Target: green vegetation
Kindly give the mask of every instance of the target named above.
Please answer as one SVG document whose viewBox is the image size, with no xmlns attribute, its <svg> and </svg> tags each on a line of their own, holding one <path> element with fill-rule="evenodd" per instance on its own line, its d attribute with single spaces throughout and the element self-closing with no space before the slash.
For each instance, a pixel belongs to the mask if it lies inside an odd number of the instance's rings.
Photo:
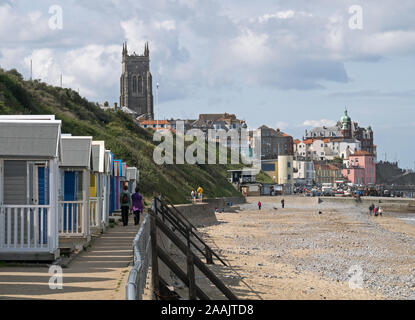
<svg viewBox="0 0 415 320">
<path fill-rule="evenodd" d="M 94 140 L 105 140 L 106 148 L 111 150 L 114 154 L 116 159 L 122 159 L 130 166 L 136 166 L 140 172 L 140 189 L 147 198 L 152 196 L 154 192 L 159 192 L 171 199 L 175 203 L 183 203 L 188 202 L 191 190 L 202 186 L 207 197 L 241 196 L 239 192 L 229 183 L 227 170 L 236 167 L 229 165 L 168 165 L 158 166 L 153 161 L 153 151 L 156 145 L 153 141 L 153 133 L 139 127 L 130 116 L 120 111 L 104 111 L 96 104 L 88 101 L 73 90 L 51 86 L 38 81 L 24 81 L 22 77 L 16 70 L 4 71 L 0 69 L 0 114 L 54 114 L 58 120 L 62 120 L 62 133 L 70 133 L 75 136 L 93 136 Z"/>
<path fill-rule="evenodd" d="M 261 171 L 257 176 L 256 179 L 257 182 L 263 184 L 273 184 L 275 183 L 271 177 L 265 173 Z"/>
</svg>

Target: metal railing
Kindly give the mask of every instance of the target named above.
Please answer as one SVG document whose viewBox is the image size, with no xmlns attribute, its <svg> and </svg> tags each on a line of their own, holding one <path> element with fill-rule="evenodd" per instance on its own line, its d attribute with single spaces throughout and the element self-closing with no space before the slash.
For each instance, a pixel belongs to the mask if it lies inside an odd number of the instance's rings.
<svg viewBox="0 0 415 320">
<path fill-rule="evenodd" d="M 59 234 L 63 236 L 75 236 L 82 235 L 86 234 L 85 225 L 85 206 L 83 201 L 59 201 Z"/>
<path fill-rule="evenodd" d="M 142 300 L 142 296 L 144 289 L 146 285 L 146 281 L 149 267 L 151 259 L 151 248 L 150 225 L 150 219 L 148 214 L 142 224 L 135 238 L 133 243 L 134 257 L 134 265 L 129 275 L 128 281 L 126 287 L 126 300 Z"/>
<path fill-rule="evenodd" d="M 56 237 L 51 232 L 57 232 L 50 229 L 50 224 L 51 226 L 50 206 L 44 205 L 4 205 L 0 207 L 0 250 L 5 251 L 27 252 L 38 251 L 49 251 L 51 243 L 48 243 L 50 239 Z"/>
</svg>

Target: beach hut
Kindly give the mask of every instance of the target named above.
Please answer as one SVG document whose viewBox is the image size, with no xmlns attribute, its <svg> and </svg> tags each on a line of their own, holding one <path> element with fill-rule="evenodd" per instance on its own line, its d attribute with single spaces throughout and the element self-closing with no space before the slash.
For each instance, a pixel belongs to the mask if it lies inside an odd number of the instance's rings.
<svg viewBox="0 0 415 320">
<path fill-rule="evenodd" d="M 56 121 L 54 116 L 0 116 L 0 260 L 38 260 L 51 261 L 56 259 L 60 253 L 58 243 L 58 197 L 59 171 L 58 166 L 61 155 L 61 121 Z"/>
<path fill-rule="evenodd" d="M 105 141 L 92 141 L 92 151 L 91 155 L 92 159 L 91 165 L 92 165 L 90 176 L 90 226 L 92 232 L 101 232 L 104 230 L 105 226 L 103 211 L 104 209 L 104 200 L 105 178 Z"/>
<path fill-rule="evenodd" d="M 59 207 L 59 227 L 61 243 L 66 243 L 70 240 L 76 239 L 82 243 L 90 242 L 90 223 L 89 208 L 91 157 L 92 141 L 92 137 L 79 137 L 67 135 L 62 135 L 62 160 L 60 164 L 60 178 L 61 176 Z"/>
<path fill-rule="evenodd" d="M 110 199 L 111 193 L 111 180 L 113 168 L 113 159 L 110 150 L 105 150 L 104 163 L 104 172 L 103 195 L 103 221 L 105 226 L 109 226 L 109 218 L 111 211 L 110 212 L 111 204 L 110 206 L 111 197 Z"/>
<path fill-rule="evenodd" d="M 131 194 L 135 192 L 135 187 L 137 186 L 138 182 L 138 169 L 135 167 L 128 167 L 127 170 L 127 182 L 129 187 L 129 191 Z"/>
<path fill-rule="evenodd" d="M 114 211 L 119 211 L 120 209 L 120 202 L 119 200 L 121 188 L 122 168 L 122 160 L 115 159 L 114 162 L 114 166 L 113 170 L 114 174 Z"/>
</svg>

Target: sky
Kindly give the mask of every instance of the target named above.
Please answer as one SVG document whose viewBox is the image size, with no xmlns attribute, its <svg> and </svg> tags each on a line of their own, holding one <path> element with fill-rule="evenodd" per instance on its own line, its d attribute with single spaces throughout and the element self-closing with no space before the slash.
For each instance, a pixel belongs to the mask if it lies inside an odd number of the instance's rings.
<svg viewBox="0 0 415 320">
<path fill-rule="evenodd" d="M 155 104 L 155 114 L 162 118 L 196 118 L 199 113 L 234 113 L 252 128 L 264 125 L 281 129 L 297 138 L 302 138 L 305 130 L 317 125 L 331 125 L 340 119 L 346 106 L 352 119 L 364 127 L 371 125 L 374 131 L 379 160 L 399 161 L 402 168 L 415 168 L 414 133 L 415 129 L 415 0 L 391 0 L 292 0 L 288 1 L 268 0 L 70 0 L 60 1 L 0 0 L 0 68 L 7 69 L 16 68 L 27 80 L 30 76 L 30 61 L 33 60 L 33 77 L 54 85 L 59 85 L 62 73 L 63 86 L 78 90 L 82 96 L 97 102 L 119 102 L 122 42 L 127 41 L 129 52 L 143 53 L 145 41 L 150 43 L 151 70 L 154 84 L 159 83 L 159 105 Z"/>
</svg>

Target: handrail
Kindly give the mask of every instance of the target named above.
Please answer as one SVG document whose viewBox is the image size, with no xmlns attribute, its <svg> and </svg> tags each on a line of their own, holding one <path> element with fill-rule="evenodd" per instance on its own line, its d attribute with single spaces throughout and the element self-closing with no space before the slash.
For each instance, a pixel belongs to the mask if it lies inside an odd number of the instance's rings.
<svg viewBox="0 0 415 320">
<path fill-rule="evenodd" d="M 195 229 L 190 222 L 189 222 L 190 234 L 198 240 L 204 247 L 206 251 L 207 252 L 203 252 L 203 250 L 198 247 L 193 241 L 189 242 L 208 260 L 213 263 L 213 261 L 211 261 L 211 254 L 215 256 L 224 266 L 228 265 L 198 236 L 193 230 L 194 229 Z M 155 198 L 156 205 L 156 209 L 158 209 L 157 202 L 159 202 L 165 209 L 164 211 L 160 211 L 161 214 L 166 216 L 169 214 L 173 215 L 177 220 L 178 221 L 183 224 L 186 229 L 187 229 L 187 227 L 179 217 L 175 216 L 174 212 L 167 206 L 163 203 L 163 201 L 158 198 Z M 179 222 L 176 225 L 177 228 L 183 236 L 186 236 L 185 231 L 184 229 L 179 226 Z M 178 212 L 179 212 L 178 209 L 174 209 Z M 183 216 L 182 212 L 180 215 Z"/>
<path fill-rule="evenodd" d="M 138 232 L 133 242 L 134 261 L 134 265 L 130 272 L 127 283 L 126 288 L 126 300 L 141 300 L 144 288 L 145 287 L 149 264 L 151 251 L 150 223 L 149 219 L 149 215 L 147 215 Z"/>
<path fill-rule="evenodd" d="M 194 253 L 189 250 L 189 242 L 187 246 L 157 215 L 154 211 L 150 210 L 148 211 L 151 216 L 153 226 L 151 227 L 153 228 L 157 227 L 161 231 L 174 243 L 181 252 L 187 256 L 188 262 L 188 266 L 190 264 L 196 266 L 213 284 L 217 288 L 230 300 L 238 300 L 234 293 L 207 267 Z M 159 257 L 165 262 L 167 262 L 166 255 L 163 255 L 163 250 L 156 246 L 153 250 L 153 255 L 157 255 Z M 193 295 L 197 293 L 197 288 L 193 282 Z M 153 279 L 153 281 L 159 279 L 157 274 Z M 193 277 L 191 277 L 194 282 L 194 271 L 193 273 Z M 157 292 L 157 288 L 155 288 L 156 294 Z M 189 268 L 188 273 L 189 275 Z"/>
</svg>

